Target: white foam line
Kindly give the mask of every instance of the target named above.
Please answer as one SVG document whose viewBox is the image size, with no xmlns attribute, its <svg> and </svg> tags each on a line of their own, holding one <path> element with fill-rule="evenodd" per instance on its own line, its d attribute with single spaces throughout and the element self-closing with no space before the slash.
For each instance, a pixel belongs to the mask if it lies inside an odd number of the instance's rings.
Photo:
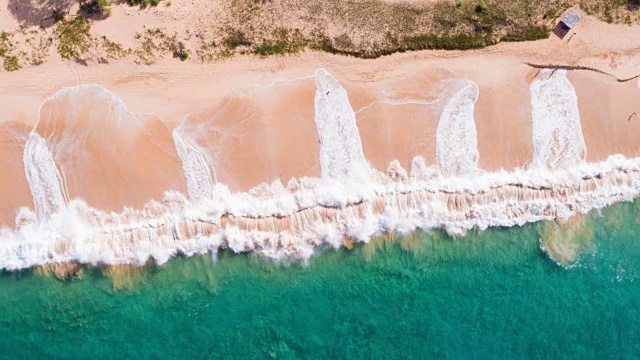
<svg viewBox="0 0 640 360">
<path fill-rule="evenodd" d="M 367 105 L 355 111 L 356 115 L 363 111 L 367 110 L 373 106 L 380 103 L 393 106 L 412 105 L 432 105 L 438 101 L 427 101 L 416 99 L 407 99 L 405 100 L 378 100 L 374 101 Z"/>
<path fill-rule="evenodd" d="M 161 264 L 180 252 L 188 256 L 216 251 L 220 248 L 228 248 L 236 252 L 252 251 L 275 259 L 291 258 L 308 259 L 319 245 L 343 246 L 349 239 L 366 242 L 374 236 L 391 231 L 405 234 L 416 229 L 444 228 L 454 235 L 475 227 L 482 230 L 492 226 L 514 226 L 536 221 L 567 217 L 622 201 L 631 201 L 640 194 L 640 158 L 626 159 L 621 156 L 612 156 L 607 161 L 591 164 L 582 163 L 566 170 L 524 170 L 483 174 L 471 179 L 455 177 L 437 177 L 426 181 L 410 178 L 403 182 L 380 180 L 364 182 L 328 182 L 317 179 L 301 179 L 299 190 L 281 191 L 266 197 L 243 193 L 231 193 L 222 185 L 216 184 L 210 199 L 191 203 L 177 193 L 167 193 L 163 203 L 151 202 L 141 210 L 127 209 L 121 214 L 107 213 L 89 207 L 82 201 L 74 200 L 42 222 L 35 222 L 28 209 L 22 209 L 18 216 L 20 222 L 16 230 L 0 229 L 0 268 L 10 270 L 20 269 L 43 264 L 75 261 L 92 264 L 124 264 L 143 265 L 150 256 Z"/>
<path fill-rule="evenodd" d="M 241 89 L 253 87 L 261 89 L 267 89 L 274 86 L 283 84 L 287 84 L 307 80 L 314 79 L 316 75 L 307 76 L 296 78 L 276 80 L 270 83 L 265 85 L 255 84 L 247 84 L 235 87 L 229 90 L 229 92 L 233 92 Z"/>
</svg>

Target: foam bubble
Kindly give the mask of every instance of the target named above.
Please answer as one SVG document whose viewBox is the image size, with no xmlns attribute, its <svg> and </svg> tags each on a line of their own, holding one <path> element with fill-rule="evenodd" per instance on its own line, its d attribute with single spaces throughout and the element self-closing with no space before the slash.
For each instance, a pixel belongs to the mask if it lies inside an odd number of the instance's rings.
<svg viewBox="0 0 640 360">
<path fill-rule="evenodd" d="M 479 94 L 478 86 L 473 82 L 466 80 L 464 86 L 453 96 L 445 107 L 440 117 L 436 134 L 436 154 L 438 162 L 438 168 L 442 174 L 447 176 L 462 175 L 469 175 L 476 172 L 479 155 L 477 148 L 477 134 L 473 115 L 474 111 L 474 106 Z"/>
<path fill-rule="evenodd" d="M 37 132 L 32 132 L 29 137 L 25 145 L 24 154 L 24 160 L 25 172 L 33 198 L 36 211 L 39 219 L 43 220 L 49 217 L 54 213 L 62 209 L 67 202 L 67 198 L 64 188 L 61 175 L 51 155 L 44 139 Z"/>
<path fill-rule="evenodd" d="M 346 91 L 333 76 L 323 69 L 317 69 L 316 74 L 315 120 L 320 142 L 320 154 L 321 174 L 322 178 L 335 179 L 343 177 L 365 176 L 369 169 L 364 157 L 361 140 L 356 123 L 355 115 L 348 98 Z"/>
<path fill-rule="evenodd" d="M 180 127 L 173 130 L 173 136 L 178 156 L 180 157 L 184 174 L 186 180 L 188 193 L 191 200 L 194 201 L 201 199 L 211 197 L 212 184 L 216 182 L 212 171 L 208 165 L 204 153 L 195 145 L 191 143 L 180 134 Z"/>
<path fill-rule="evenodd" d="M 582 133 L 575 89 L 566 77 L 566 70 L 560 69 L 542 69 L 530 86 L 532 113 L 532 138 L 534 147 L 533 166 L 547 166 L 551 168 L 565 168 L 576 164 L 586 158 L 586 148 Z"/>
<path fill-rule="evenodd" d="M 411 178 L 403 182 L 380 179 L 373 181 L 347 184 L 306 179 L 297 191 L 284 190 L 281 184 L 265 185 L 271 191 L 267 194 L 233 193 L 221 184 L 215 184 L 211 199 L 189 202 L 177 193 L 168 193 L 162 203 L 151 203 L 141 210 L 127 209 L 121 213 L 107 213 L 90 207 L 82 201 L 74 200 L 43 221 L 31 221 L 28 210 L 23 212 L 21 226 L 13 230 L 3 229 L 0 235 L 0 268 L 11 270 L 46 264 L 73 262 L 113 265 L 117 264 L 142 265 L 151 257 L 161 264 L 179 253 L 189 256 L 213 252 L 222 247 L 238 252 L 252 251 L 260 255 L 276 259 L 306 259 L 313 254 L 315 248 L 324 244 L 333 247 L 348 246 L 353 241 L 365 242 L 386 232 L 408 233 L 418 228 L 424 229 L 443 228 L 453 235 L 459 235 L 472 228 L 485 229 L 492 226 L 514 226 L 536 221 L 563 218 L 622 201 L 631 201 L 640 194 L 640 158 L 626 159 L 621 156 L 614 156 L 603 162 L 591 164 L 582 163 L 564 170 L 533 169 L 480 174 L 472 179 L 457 177 L 434 177 L 427 181 Z"/>
</svg>

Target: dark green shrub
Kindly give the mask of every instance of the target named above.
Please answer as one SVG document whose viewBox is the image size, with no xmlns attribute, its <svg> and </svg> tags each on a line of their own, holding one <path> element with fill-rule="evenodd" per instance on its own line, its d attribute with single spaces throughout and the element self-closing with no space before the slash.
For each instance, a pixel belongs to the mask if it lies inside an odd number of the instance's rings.
<svg viewBox="0 0 640 360">
<path fill-rule="evenodd" d="M 516 31 L 507 34 L 500 39 L 503 41 L 514 42 L 527 41 L 531 41 L 536 40 L 545 39 L 549 37 L 549 29 L 543 26 L 535 26 L 531 25 Z"/>
<path fill-rule="evenodd" d="M 15 56 L 6 56 L 8 57 L 4 57 L 4 69 L 8 71 L 15 71 L 21 68 L 18 58 Z"/>
<path fill-rule="evenodd" d="M 78 60 L 91 49 L 92 43 L 92 38 L 90 33 L 91 25 L 89 21 L 81 15 L 80 15 L 73 19 L 64 19 L 59 22 L 58 23 L 54 33 L 58 40 L 57 50 L 63 59 L 69 60 L 73 59 Z"/>
</svg>

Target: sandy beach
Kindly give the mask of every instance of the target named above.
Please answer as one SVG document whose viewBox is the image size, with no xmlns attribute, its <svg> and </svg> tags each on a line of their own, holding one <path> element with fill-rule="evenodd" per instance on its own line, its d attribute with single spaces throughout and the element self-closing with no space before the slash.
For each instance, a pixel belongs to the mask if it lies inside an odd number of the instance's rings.
<svg viewBox="0 0 640 360">
<path fill-rule="evenodd" d="M 20 148 L 32 126 L 46 141 L 63 179 L 69 199 L 81 198 L 93 207 L 116 212 L 126 207 L 140 208 L 151 199 L 160 199 L 165 190 L 186 193 L 184 176 L 171 134 L 175 128 L 189 135 L 210 160 L 216 180 L 236 191 L 245 191 L 259 184 L 279 179 L 285 186 L 292 177 L 319 177 L 318 136 L 314 122 L 314 70 L 325 67 L 345 88 L 355 114 L 366 160 L 382 172 L 395 159 L 409 171 L 413 156 L 423 156 L 429 166 L 437 163 L 435 134 L 441 112 L 453 94 L 456 81 L 473 81 L 480 90 L 473 114 L 478 137 L 479 169 L 486 171 L 509 170 L 528 165 L 532 159 L 530 85 L 541 66 L 570 67 L 568 78 L 575 87 L 589 162 L 603 160 L 614 153 L 632 157 L 639 156 L 640 117 L 640 91 L 636 77 L 640 72 L 640 45 L 632 41 L 640 29 L 636 26 L 608 25 L 586 15 L 571 42 L 557 38 L 525 43 L 502 43 L 485 49 L 465 51 L 426 51 L 399 53 L 370 61 L 309 51 L 296 55 L 263 59 L 247 56 L 210 64 L 161 58 L 152 66 L 137 65 L 125 60 L 85 66 L 55 59 L 39 66 L 1 74 L 0 86 L 3 132 L 2 155 L 3 169 L 1 191 L 11 193 L 9 202 L 3 201 L 0 218 L 3 224 L 10 224 L 18 207 L 30 204 L 21 166 Z M 109 93 L 88 96 L 77 89 L 75 94 L 43 104 L 61 89 L 84 84 L 100 85 Z M 124 107 L 114 112 L 114 105 L 121 100 Z M 111 22 L 119 18 L 118 7 Z"/>
</svg>

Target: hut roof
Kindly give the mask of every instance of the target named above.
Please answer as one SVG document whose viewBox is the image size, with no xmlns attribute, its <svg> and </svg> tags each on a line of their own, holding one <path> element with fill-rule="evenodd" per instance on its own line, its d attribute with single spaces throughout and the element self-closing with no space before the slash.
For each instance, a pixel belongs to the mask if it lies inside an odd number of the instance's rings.
<svg viewBox="0 0 640 360">
<path fill-rule="evenodd" d="M 572 9 L 570 9 L 563 17 L 561 21 L 570 28 L 572 28 L 579 22 L 580 18 L 580 16 Z"/>
</svg>

